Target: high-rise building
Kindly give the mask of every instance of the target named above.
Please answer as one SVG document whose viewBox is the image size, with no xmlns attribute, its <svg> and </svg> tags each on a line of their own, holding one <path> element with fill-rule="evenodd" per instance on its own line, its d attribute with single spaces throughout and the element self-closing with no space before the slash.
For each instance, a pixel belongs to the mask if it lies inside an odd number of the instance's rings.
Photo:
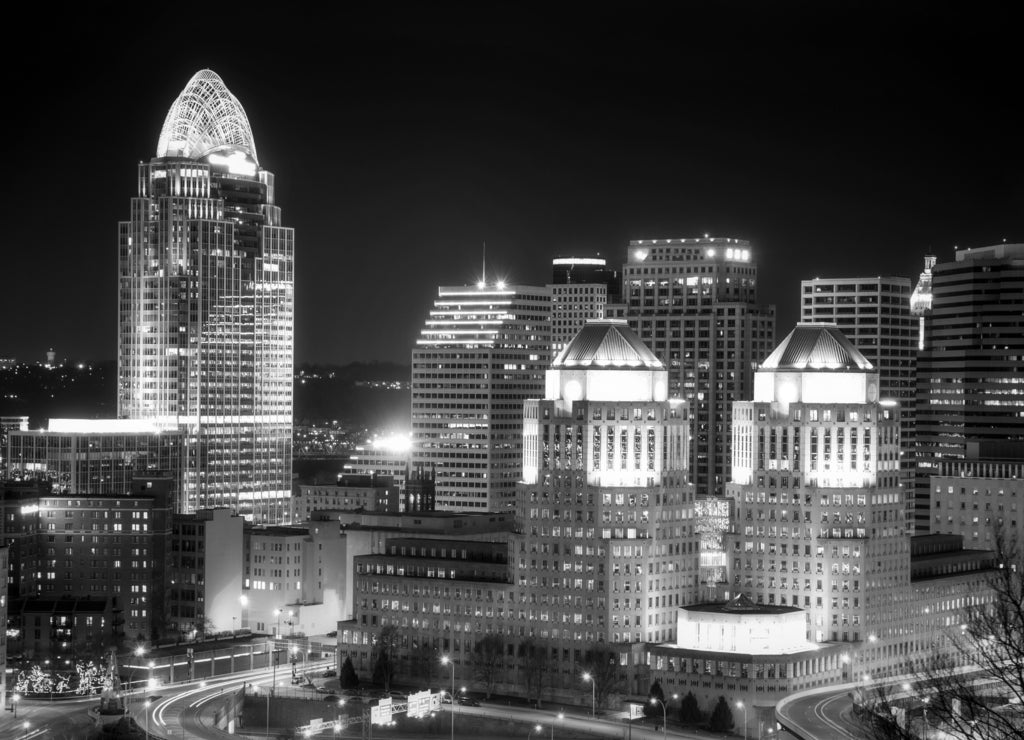
<svg viewBox="0 0 1024 740">
<path fill-rule="evenodd" d="M 966 459 L 969 445 L 975 445 L 978 459 L 1024 458 L 1024 414 L 1020 413 L 1024 396 L 1024 244 L 1000 244 L 992 246 L 958 250 L 954 260 L 935 263 L 931 270 L 932 307 L 925 328 L 925 341 L 917 362 L 915 521 L 918 533 L 930 532 L 930 510 L 929 479 L 945 461 Z"/>
<path fill-rule="evenodd" d="M 687 473 L 690 426 L 686 402 L 669 398 L 666 368 L 623 320 L 589 321 L 547 370 L 544 398 L 528 400 L 524 407 L 524 477 L 516 508 L 523 540 L 512 566 L 519 604 L 540 602 L 540 636 L 552 640 L 552 646 L 570 649 L 584 642 L 640 643 L 674 640 L 678 607 L 697 599 L 699 567 L 698 538 L 694 528 L 694 492 Z"/>
<path fill-rule="evenodd" d="M 899 481 L 898 425 L 895 412 L 879 402 L 879 374 L 834 324 L 800 323 L 758 368 L 752 400 L 734 403 L 733 476 L 727 490 L 737 506 L 733 534 L 727 536 L 733 594 L 743 594 L 758 605 L 802 607 L 807 616 L 807 637 L 814 642 L 854 642 L 894 637 L 905 618 L 910 589 L 910 539 L 905 522 L 904 496 Z"/>
<path fill-rule="evenodd" d="M 754 368 L 774 347 L 775 307 L 757 303 L 757 270 L 749 241 L 739 239 L 708 237 L 703 238 L 631 240 L 627 260 L 623 267 L 623 314 L 641 338 L 665 364 L 668 371 L 669 395 L 687 399 L 693 424 L 690 468 L 697 495 L 721 495 L 729 474 L 732 401 L 752 397 Z M 609 316 L 618 316 L 620 311 L 609 309 Z"/>
<path fill-rule="evenodd" d="M 924 259 L 924 267 L 911 295 L 910 304 L 911 314 L 918 318 L 918 350 L 924 349 L 926 318 L 931 311 L 932 303 L 932 269 L 938 259 L 933 255 L 926 255 Z"/>
<path fill-rule="evenodd" d="M 480 283 L 476 286 L 441 287 L 412 353 L 412 462 L 435 472 L 436 507 L 441 510 L 503 510 L 514 506 L 515 487 L 522 474 L 523 401 L 543 394 L 544 372 L 550 360 L 550 337 L 551 293 L 547 287 Z"/>
<path fill-rule="evenodd" d="M 168 429 L 183 428 L 187 453 L 181 511 L 227 506 L 255 522 L 286 521 L 291 487 L 293 329 L 293 229 L 282 225 L 280 208 L 275 203 L 274 175 L 260 166 L 250 125 L 242 106 L 215 72 L 205 69 L 195 74 L 167 112 L 153 160 L 138 164 L 138 195 L 132 199 L 130 219 L 119 225 L 118 416 L 148 420 Z"/>
<path fill-rule="evenodd" d="M 605 258 L 595 257 L 558 257 L 552 261 L 552 282 L 549 286 L 552 293 L 552 346 L 551 359 L 555 358 L 588 320 L 605 318 L 605 307 L 609 302 L 617 303 L 620 289 L 618 272 L 607 267 Z"/>
<path fill-rule="evenodd" d="M 801 318 L 803 322 L 834 323 L 879 373 L 879 399 L 898 403 L 899 416 L 902 484 L 909 493 L 913 488 L 915 374 L 918 339 L 918 321 L 911 311 L 911 283 L 907 277 L 865 277 L 861 278 L 817 278 L 801 281 Z M 907 495 L 908 510 L 907 523 L 913 527 L 913 495 Z"/>
</svg>

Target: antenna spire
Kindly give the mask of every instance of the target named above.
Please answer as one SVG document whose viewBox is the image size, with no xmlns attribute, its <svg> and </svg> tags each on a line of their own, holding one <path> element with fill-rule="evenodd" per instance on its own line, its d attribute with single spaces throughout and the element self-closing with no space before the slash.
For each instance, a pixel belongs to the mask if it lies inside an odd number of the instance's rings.
<svg viewBox="0 0 1024 740">
<path fill-rule="evenodd" d="M 483 244 L 482 259 L 482 274 L 481 278 L 486 286 L 486 243 L 484 240 Z"/>
</svg>

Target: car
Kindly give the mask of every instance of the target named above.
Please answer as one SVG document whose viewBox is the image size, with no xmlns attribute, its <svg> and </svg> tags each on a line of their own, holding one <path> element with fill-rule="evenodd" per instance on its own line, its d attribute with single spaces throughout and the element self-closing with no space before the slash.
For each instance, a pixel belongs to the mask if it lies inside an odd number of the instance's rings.
<svg viewBox="0 0 1024 740">
<path fill-rule="evenodd" d="M 329 694 L 323 697 L 323 701 L 328 702 L 335 702 L 339 701 L 339 697 L 334 694 Z"/>
<path fill-rule="evenodd" d="M 322 672 L 321 677 L 334 677 L 337 675 L 337 671 L 334 669 L 327 669 Z"/>
<path fill-rule="evenodd" d="M 333 638 L 337 637 L 338 632 L 335 630 L 326 633 L 326 637 Z"/>
<path fill-rule="evenodd" d="M 394 700 L 404 701 L 407 700 L 407 695 L 406 693 L 394 690 L 391 690 L 384 695 L 384 698 L 391 698 Z"/>
<path fill-rule="evenodd" d="M 449 693 L 444 691 L 441 695 L 441 702 L 444 703 L 451 704 L 451 697 Z"/>
<path fill-rule="evenodd" d="M 461 696 L 458 701 L 460 705 L 476 707 L 480 707 L 480 702 L 476 699 L 471 697 L 465 696 Z"/>
</svg>

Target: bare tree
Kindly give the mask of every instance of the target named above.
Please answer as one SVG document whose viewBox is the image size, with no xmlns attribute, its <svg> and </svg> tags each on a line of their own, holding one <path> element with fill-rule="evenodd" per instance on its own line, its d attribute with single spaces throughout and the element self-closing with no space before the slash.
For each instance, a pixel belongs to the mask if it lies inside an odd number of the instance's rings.
<svg viewBox="0 0 1024 740">
<path fill-rule="evenodd" d="M 475 643 L 473 649 L 473 675 L 484 687 L 486 694 L 486 698 L 490 698 L 499 680 L 504 672 L 504 660 L 505 642 L 499 634 L 489 634 Z"/>
<path fill-rule="evenodd" d="M 1024 579 L 1024 558 L 1017 543 L 1000 527 L 993 534 L 995 565 L 977 592 L 980 597 L 974 605 L 969 606 L 965 622 L 947 633 L 934 654 L 907 685 L 895 685 L 876 689 L 868 695 L 861 712 L 871 737 L 877 740 L 923 738 L 935 727 L 955 738 L 982 740 L 1024 739 Z"/>
<path fill-rule="evenodd" d="M 550 667 L 550 662 L 548 658 L 548 648 L 542 643 L 530 637 L 519 644 L 518 655 L 525 682 L 527 701 L 533 701 L 540 705 L 541 695 Z"/>
<path fill-rule="evenodd" d="M 393 625 L 388 625 L 381 628 L 372 650 L 373 658 L 373 682 L 383 685 L 384 691 L 390 691 L 391 681 L 395 674 L 398 661 L 398 651 L 400 643 L 400 634 L 398 628 Z"/>
<path fill-rule="evenodd" d="M 583 654 L 582 661 L 578 666 L 579 673 L 588 675 L 593 683 L 593 699 L 597 708 L 604 706 L 611 694 L 621 691 L 624 684 L 624 680 L 620 666 L 620 657 L 618 652 L 605 644 L 599 643 L 594 645 Z"/>
</svg>

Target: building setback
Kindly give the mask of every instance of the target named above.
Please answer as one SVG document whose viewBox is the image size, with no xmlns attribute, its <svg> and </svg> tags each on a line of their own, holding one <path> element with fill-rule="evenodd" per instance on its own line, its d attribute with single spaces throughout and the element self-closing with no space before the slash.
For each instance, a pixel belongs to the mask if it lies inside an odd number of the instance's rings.
<svg viewBox="0 0 1024 740">
<path fill-rule="evenodd" d="M 693 422 L 690 461 L 691 474 L 698 496 L 721 495 L 729 477 L 732 401 L 752 396 L 754 368 L 774 347 L 775 306 L 757 304 L 757 270 L 750 242 L 741 239 L 707 237 L 703 238 L 636 240 L 630 242 L 627 260 L 623 267 L 622 308 L 609 307 L 609 317 L 622 315 L 668 369 L 669 395 L 687 400 Z"/>
<path fill-rule="evenodd" d="M 514 506 L 515 486 L 522 474 L 522 404 L 526 398 L 539 396 L 543 390 L 543 372 L 549 362 L 551 297 L 549 288 L 482 283 L 477 286 L 441 287 L 412 353 L 412 462 L 434 472 L 437 509 L 476 511 L 509 509 Z"/>
<path fill-rule="evenodd" d="M 183 429 L 187 451 L 183 496 L 178 511 L 227 506 L 255 522 L 276 523 L 287 520 L 291 487 L 293 337 L 293 229 L 282 225 L 280 208 L 275 203 L 275 176 L 261 167 L 245 110 L 216 73 L 205 68 L 194 75 L 169 109 L 161 130 L 155 158 L 138 164 L 137 196 L 132 199 L 129 220 L 119 223 L 118 416 L 152 422 L 164 429 Z"/>
</svg>

